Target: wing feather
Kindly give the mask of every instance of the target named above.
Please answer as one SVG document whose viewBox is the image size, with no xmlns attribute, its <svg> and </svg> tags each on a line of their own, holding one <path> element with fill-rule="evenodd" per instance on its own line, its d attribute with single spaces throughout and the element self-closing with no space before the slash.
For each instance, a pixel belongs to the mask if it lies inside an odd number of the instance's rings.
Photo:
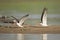
<svg viewBox="0 0 60 40">
<path fill-rule="evenodd" d="M 29 14 L 28 14 L 24 16 L 20 19 L 19 24 L 23 24 L 26 19 L 28 18 Z"/>
<path fill-rule="evenodd" d="M 14 18 L 18 23 L 19 21 L 19 20 L 13 16 L 10 17 Z"/>
</svg>

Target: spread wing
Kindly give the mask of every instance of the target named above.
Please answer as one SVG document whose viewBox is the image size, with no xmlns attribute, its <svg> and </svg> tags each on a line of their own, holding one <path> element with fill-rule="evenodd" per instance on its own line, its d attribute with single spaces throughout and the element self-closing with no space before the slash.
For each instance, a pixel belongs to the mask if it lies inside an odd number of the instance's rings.
<svg viewBox="0 0 60 40">
<path fill-rule="evenodd" d="M 13 16 L 10 17 L 14 18 L 18 23 L 19 21 L 19 20 Z"/>
<path fill-rule="evenodd" d="M 26 15 L 25 15 L 20 19 L 19 24 L 21 24 L 21 26 L 28 17 L 30 15 L 28 14 Z"/>
<path fill-rule="evenodd" d="M 41 23 L 43 23 L 45 19 L 46 22 L 47 17 L 46 19 L 47 15 L 46 13 L 47 9 L 48 8 L 44 8 L 41 16 Z"/>
</svg>

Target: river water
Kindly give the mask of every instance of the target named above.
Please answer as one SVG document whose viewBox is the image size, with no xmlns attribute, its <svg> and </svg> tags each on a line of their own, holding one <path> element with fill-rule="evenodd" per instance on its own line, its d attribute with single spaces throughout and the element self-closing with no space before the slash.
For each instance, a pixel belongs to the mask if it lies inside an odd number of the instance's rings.
<svg viewBox="0 0 60 40">
<path fill-rule="evenodd" d="M 60 14 L 48 14 L 48 25 L 60 25 Z M 31 24 L 32 25 L 36 24 L 36 23 L 40 22 L 40 18 L 41 14 L 30 14 L 29 19 L 25 22 Z M 24 34 L 24 40 L 42 40 L 42 34 Z M 1 34 L 0 32 L 0 40 L 17 40 L 17 35 L 15 34 Z M 60 40 L 60 34 L 48 34 L 48 40 Z M 17 17 L 18 18 L 20 18 L 24 15 L 28 13 L 22 14 L 19 13 L 15 14 L 17 13 L 7 14 L 2 14 L 1 12 L 0 16 L 4 15 L 8 16 L 12 16 L 10 15 Z M 0 23 L 2 26 L 3 24 Z M 29 20 L 30 19 L 32 20 Z M 27 22 L 27 21 L 28 21 L 29 22 Z"/>
</svg>

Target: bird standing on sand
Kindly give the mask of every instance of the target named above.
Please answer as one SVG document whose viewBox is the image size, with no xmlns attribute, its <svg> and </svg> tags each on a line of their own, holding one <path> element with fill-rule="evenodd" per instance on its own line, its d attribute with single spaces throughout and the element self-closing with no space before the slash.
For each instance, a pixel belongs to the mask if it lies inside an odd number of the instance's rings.
<svg viewBox="0 0 60 40">
<path fill-rule="evenodd" d="M 10 16 L 16 20 L 13 20 L 13 22 L 17 24 L 17 26 L 22 27 L 23 27 L 23 25 L 26 19 L 28 18 L 29 14 L 28 14 L 24 16 L 19 20 L 16 18 L 12 16 Z"/>
</svg>

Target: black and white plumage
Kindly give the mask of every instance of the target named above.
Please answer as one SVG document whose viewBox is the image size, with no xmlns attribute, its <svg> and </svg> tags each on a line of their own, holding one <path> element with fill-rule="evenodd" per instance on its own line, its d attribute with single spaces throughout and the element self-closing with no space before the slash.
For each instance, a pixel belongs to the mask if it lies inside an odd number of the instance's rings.
<svg viewBox="0 0 60 40">
<path fill-rule="evenodd" d="M 16 22 L 17 26 L 22 27 L 23 27 L 23 25 L 26 19 L 28 18 L 29 14 L 28 14 L 24 16 L 19 20 L 16 18 L 12 16 L 10 16 L 16 20 L 13 20 L 15 24 Z"/>
<path fill-rule="evenodd" d="M 41 16 L 41 23 L 39 23 L 43 26 L 47 26 L 47 8 L 44 8 Z"/>
</svg>

